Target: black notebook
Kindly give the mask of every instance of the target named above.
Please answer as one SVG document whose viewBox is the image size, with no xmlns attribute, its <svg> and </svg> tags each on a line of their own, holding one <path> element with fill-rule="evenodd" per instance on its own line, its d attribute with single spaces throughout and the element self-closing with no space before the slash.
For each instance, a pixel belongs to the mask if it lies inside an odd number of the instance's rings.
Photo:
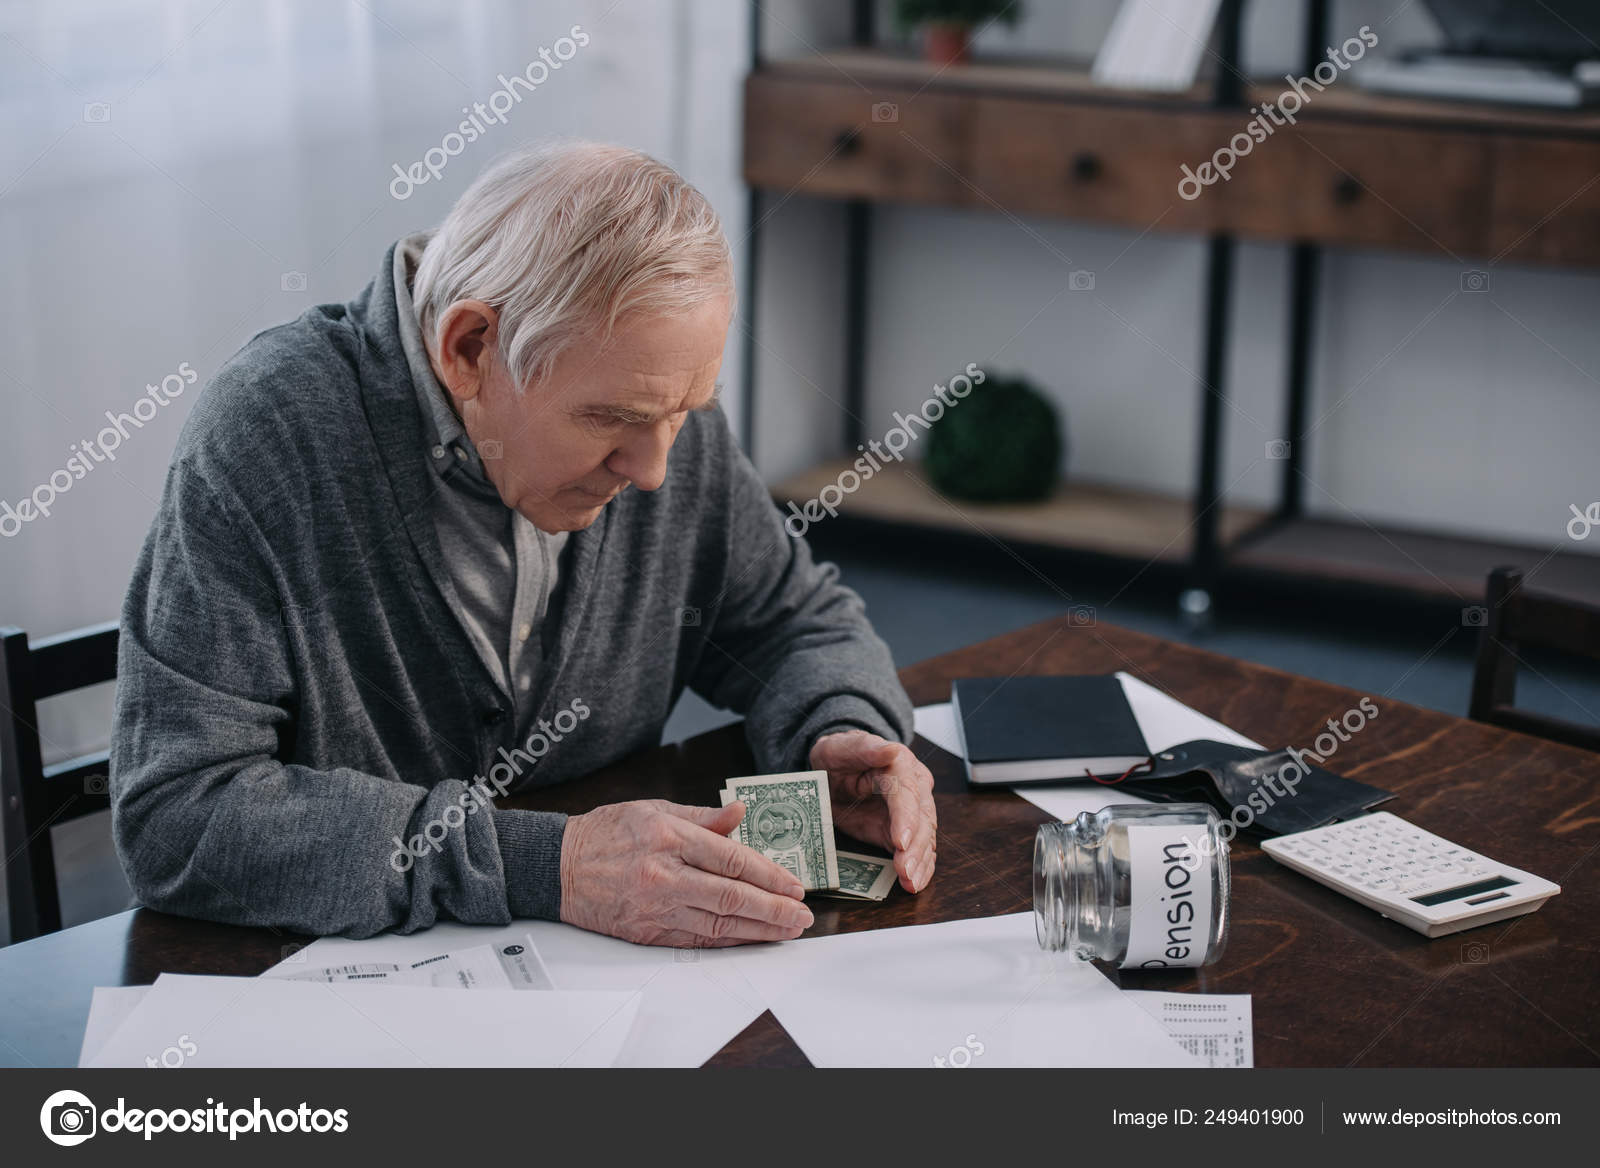
<svg viewBox="0 0 1600 1168">
<path fill-rule="evenodd" d="M 1119 679 L 1113 675 L 1080 675 L 961 679 L 952 684 L 952 704 L 971 783 L 982 785 L 1118 777 L 1149 758 L 1149 751 Z"/>
</svg>

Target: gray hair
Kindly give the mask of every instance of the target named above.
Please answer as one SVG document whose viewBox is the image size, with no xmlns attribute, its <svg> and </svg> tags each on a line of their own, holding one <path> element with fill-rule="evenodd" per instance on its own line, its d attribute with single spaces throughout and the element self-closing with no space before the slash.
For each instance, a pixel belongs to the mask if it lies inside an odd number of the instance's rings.
<svg viewBox="0 0 1600 1168">
<path fill-rule="evenodd" d="M 497 158 L 459 198 L 427 244 L 414 279 L 414 298 L 423 335 L 436 347 L 438 325 L 449 305 L 464 299 L 482 300 L 500 313 L 499 355 L 520 388 L 548 374 L 554 361 L 577 341 L 593 336 L 603 344 L 626 313 L 680 313 L 733 291 L 729 246 L 716 213 L 704 196 L 670 167 L 636 150 L 578 140 L 523 148 Z"/>
</svg>

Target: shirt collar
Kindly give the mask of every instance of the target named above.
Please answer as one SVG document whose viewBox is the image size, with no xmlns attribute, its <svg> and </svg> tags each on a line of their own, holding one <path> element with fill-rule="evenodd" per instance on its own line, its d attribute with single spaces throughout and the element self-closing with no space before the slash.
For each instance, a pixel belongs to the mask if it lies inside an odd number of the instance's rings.
<svg viewBox="0 0 1600 1168">
<path fill-rule="evenodd" d="M 429 464 L 444 482 L 500 502 L 499 495 L 485 473 L 480 457 L 451 405 L 446 391 L 437 379 L 428 356 L 411 291 L 416 268 L 432 232 L 420 232 L 399 240 L 394 250 L 393 280 L 401 341 L 421 414 Z"/>
</svg>

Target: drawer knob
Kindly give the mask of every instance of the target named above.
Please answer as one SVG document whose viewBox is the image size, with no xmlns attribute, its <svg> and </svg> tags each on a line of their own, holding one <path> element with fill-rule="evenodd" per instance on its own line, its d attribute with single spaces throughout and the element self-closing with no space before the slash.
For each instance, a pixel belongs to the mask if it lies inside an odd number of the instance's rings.
<svg viewBox="0 0 1600 1168">
<path fill-rule="evenodd" d="M 859 129 L 852 127 L 838 132 L 834 138 L 833 144 L 835 152 L 840 156 L 848 156 L 857 152 L 860 148 L 861 136 Z"/>
<path fill-rule="evenodd" d="M 1336 204 L 1347 206 L 1353 204 L 1358 201 L 1362 194 L 1363 190 L 1361 183 L 1354 177 L 1348 174 L 1344 174 L 1335 183 L 1333 189 L 1333 197 Z"/>
<path fill-rule="evenodd" d="M 1100 175 L 1103 168 L 1099 156 L 1092 152 L 1084 151 L 1074 156 L 1071 163 L 1071 173 L 1076 180 L 1082 182 L 1092 181 Z"/>
</svg>

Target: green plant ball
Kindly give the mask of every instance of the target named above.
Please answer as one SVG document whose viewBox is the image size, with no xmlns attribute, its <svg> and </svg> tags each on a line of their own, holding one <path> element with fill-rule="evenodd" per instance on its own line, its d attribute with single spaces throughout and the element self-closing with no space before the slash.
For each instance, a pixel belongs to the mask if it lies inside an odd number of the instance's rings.
<svg viewBox="0 0 1600 1168">
<path fill-rule="evenodd" d="M 1053 404 L 1023 379 L 991 379 L 976 387 L 930 427 L 926 439 L 925 466 L 936 488 L 950 497 L 988 502 L 1037 500 L 1048 496 L 1059 482 L 1064 451 L 1063 429 Z"/>
</svg>

